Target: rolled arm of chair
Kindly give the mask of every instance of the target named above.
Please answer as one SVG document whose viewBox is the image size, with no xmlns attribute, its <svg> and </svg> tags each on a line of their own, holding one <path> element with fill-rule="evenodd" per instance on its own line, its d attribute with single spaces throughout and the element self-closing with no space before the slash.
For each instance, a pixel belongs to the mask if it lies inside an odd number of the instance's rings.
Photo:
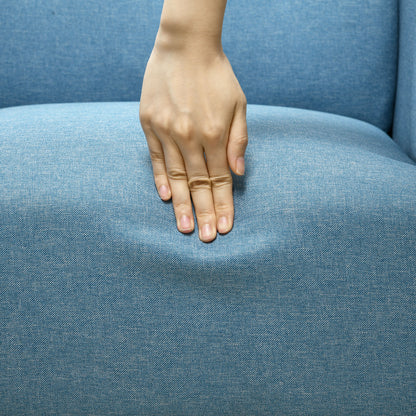
<svg viewBox="0 0 416 416">
<path fill-rule="evenodd" d="M 416 24 L 416 1 L 412 0 L 400 0 L 399 5 L 399 62 L 397 88 L 396 102 L 393 131 L 393 138 L 413 160 L 416 160 Z"/>
</svg>

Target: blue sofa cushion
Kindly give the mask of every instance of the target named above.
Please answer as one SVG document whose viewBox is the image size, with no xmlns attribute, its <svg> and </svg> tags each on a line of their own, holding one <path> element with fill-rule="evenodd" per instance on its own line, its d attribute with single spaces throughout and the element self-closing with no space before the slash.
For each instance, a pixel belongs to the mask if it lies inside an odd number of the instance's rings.
<svg viewBox="0 0 416 416">
<path fill-rule="evenodd" d="M 246 176 L 235 178 L 235 228 L 209 245 L 199 241 L 197 233 L 182 235 L 176 229 L 172 205 L 160 201 L 154 187 L 147 147 L 138 122 L 138 102 L 25 106 L 0 110 L 0 413 L 17 415 L 40 414 L 167 414 L 171 415 L 274 414 L 411 414 L 416 406 L 415 286 L 416 254 L 416 166 L 384 132 L 369 124 L 346 117 L 306 110 L 254 105 L 248 106 L 249 141 Z"/>
<path fill-rule="evenodd" d="M 397 0 L 347 1 L 319 0 L 229 0 L 225 14 L 223 36 L 223 46 L 250 103 L 306 108 L 345 115 L 369 122 L 387 131 L 391 128 L 396 84 L 398 33 Z M 69 0 L 52 2 L 48 0 L 2 0 L 0 20 L 0 107 L 25 104 L 84 101 L 119 101 L 139 99 L 145 66 L 153 46 L 160 19 L 163 0 L 108 1 L 100 0 Z"/>
</svg>

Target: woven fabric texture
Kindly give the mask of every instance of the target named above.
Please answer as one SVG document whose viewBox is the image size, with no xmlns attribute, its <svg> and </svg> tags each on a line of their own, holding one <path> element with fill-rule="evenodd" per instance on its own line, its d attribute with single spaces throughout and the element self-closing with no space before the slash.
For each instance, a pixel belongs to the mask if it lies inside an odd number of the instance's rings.
<svg viewBox="0 0 416 416">
<path fill-rule="evenodd" d="M 399 61 L 399 67 L 397 87 L 397 98 L 395 108 L 395 113 L 393 135 L 394 139 L 399 143 L 406 153 L 416 161 L 416 23 L 416 0 L 400 0 L 400 38 Z"/>
<path fill-rule="evenodd" d="M 416 408 L 415 285 L 416 253 L 416 165 L 382 129 L 347 117 L 300 109 L 252 105 L 248 106 L 249 141 L 246 176 L 234 179 L 236 216 L 234 231 L 207 245 L 199 241 L 197 233 L 182 235 L 176 229 L 172 205 L 159 200 L 154 186 L 146 143 L 138 122 L 139 103 L 70 104 L 26 106 L 0 110 L 0 415 L 98 414 L 183 415 L 292 415 L 307 414 L 412 415 Z"/>
<path fill-rule="evenodd" d="M 306 108 L 345 115 L 369 122 L 388 132 L 392 124 L 397 72 L 398 15 L 397 0 L 345 1 L 321 0 L 228 0 L 224 21 L 223 46 L 250 103 Z M 120 0 L 116 1 L 92 0 L 2 0 L 0 22 L 0 107 L 28 104 L 69 102 L 138 100 L 146 63 L 155 41 L 163 0 Z"/>
</svg>

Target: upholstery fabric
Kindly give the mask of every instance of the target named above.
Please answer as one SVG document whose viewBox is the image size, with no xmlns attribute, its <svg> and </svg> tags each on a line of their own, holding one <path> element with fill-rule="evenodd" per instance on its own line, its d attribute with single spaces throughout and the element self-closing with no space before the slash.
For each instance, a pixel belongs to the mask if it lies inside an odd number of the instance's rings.
<svg viewBox="0 0 416 416">
<path fill-rule="evenodd" d="M 397 88 L 397 97 L 395 111 L 393 137 L 413 160 L 416 160 L 416 22 L 416 2 L 413 0 L 400 0 L 400 35 L 399 66 Z"/>
<path fill-rule="evenodd" d="M 199 241 L 197 233 L 183 235 L 177 232 L 171 203 L 160 202 L 154 186 L 146 143 L 138 122 L 138 102 L 21 106 L 0 111 L 0 415 L 98 414 L 105 415 L 292 415 L 307 414 L 412 415 L 416 408 L 415 286 L 416 252 L 416 165 L 385 132 L 365 122 L 323 112 L 249 104 L 247 113 L 250 142 L 247 151 L 246 176 L 234 179 L 236 216 L 233 231 L 208 245 Z"/>
<path fill-rule="evenodd" d="M 388 132 L 392 124 L 396 83 L 398 28 L 397 0 L 347 1 L 319 0 L 228 0 L 224 21 L 223 46 L 250 103 L 306 108 L 345 115 L 369 122 Z M 138 100 L 146 63 L 152 49 L 158 26 L 163 0 L 120 0 L 116 1 L 94 0 L 2 0 L 0 22 L 0 107 L 35 103 Z"/>
</svg>

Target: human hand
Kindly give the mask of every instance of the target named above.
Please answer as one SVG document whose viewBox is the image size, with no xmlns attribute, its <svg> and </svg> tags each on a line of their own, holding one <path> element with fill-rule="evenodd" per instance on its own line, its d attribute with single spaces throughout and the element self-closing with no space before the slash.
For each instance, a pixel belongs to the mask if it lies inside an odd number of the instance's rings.
<svg viewBox="0 0 416 416">
<path fill-rule="evenodd" d="M 210 242 L 216 238 L 217 233 L 227 233 L 233 228 L 234 214 L 231 168 L 236 175 L 244 175 L 244 155 L 248 140 L 246 120 L 246 98 L 227 58 L 221 49 L 208 50 L 181 48 L 168 48 L 163 45 L 155 46 L 149 59 L 144 76 L 140 105 L 140 119 L 147 141 L 153 168 L 154 180 L 161 199 L 166 201 L 172 199 L 178 230 L 184 233 L 193 232 L 194 226 L 191 198 L 194 205 L 200 238 L 203 242 Z"/>
</svg>

